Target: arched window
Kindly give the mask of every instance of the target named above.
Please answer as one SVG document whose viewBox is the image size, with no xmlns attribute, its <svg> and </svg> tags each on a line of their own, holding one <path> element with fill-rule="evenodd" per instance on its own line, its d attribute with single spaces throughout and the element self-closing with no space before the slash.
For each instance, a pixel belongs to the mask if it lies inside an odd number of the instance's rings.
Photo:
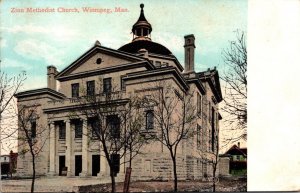
<svg viewBox="0 0 300 193">
<path fill-rule="evenodd" d="M 146 114 L 146 129 L 148 130 L 149 129 L 153 129 L 154 127 L 154 114 L 152 110 L 151 111 L 147 111 Z"/>
</svg>

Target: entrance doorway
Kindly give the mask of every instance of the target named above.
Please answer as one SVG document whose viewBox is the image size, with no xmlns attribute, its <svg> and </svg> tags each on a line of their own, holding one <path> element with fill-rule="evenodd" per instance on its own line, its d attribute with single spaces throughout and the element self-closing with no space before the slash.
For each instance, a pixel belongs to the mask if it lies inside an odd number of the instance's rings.
<svg viewBox="0 0 300 193">
<path fill-rule="evenodd" d="M 65 166 L 65 156 L 59 156 L 59 176 L 63 175 L 62 174 L 62 171 Z"/>
<path fill-rule="evenodd" d="M 92 155 L 92 176 L 97 176 L 97 175 L 100 171 L 100 155 Z"/>
<path fill-rule="evenodd" d="M 75 155 L 75 176 L 79 176 L 79 175 L 82 171 L 82 156 L 80 155 Z"/>
</svg>

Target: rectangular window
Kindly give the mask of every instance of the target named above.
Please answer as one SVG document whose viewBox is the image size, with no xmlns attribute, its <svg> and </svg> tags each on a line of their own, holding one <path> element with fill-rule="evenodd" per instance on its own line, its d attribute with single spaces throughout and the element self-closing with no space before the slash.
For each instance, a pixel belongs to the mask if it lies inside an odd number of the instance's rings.
<svg viewBox="0 0 300 193">
<path fill-rule="evenodd" d="M 75 122 L 74 120 L 75 132 L 75 138 L 82 138 L 82 121 L 78 120 L 77 120 Z"/>
<path fill-rule="evenodd" d="M 121 86 L 121 90 L 125 90 L 125 81 L 123 79 L 124 76 L 121 76 L 120 80 Z"/>
<path fill-rule="evenodd" d="M 165 62 L 164 61 L 161 67 L 168 67 L 169 65 L 169 63 Z"/>
<path fill-rule="evenodd" d="M 79 83 L 75 83 L 71 85 L 72 91 L 72 98 L 79 97 Z"/>
<path fill-rule="evenodd" d="M 66 126 L 64 122 L 60 122 L 62 123 L 59 123 L 59 139 L 65 139 L 66 137 Z"/>
<path fill-rule="evenodd" d="M 209 123 L 211 123 L 211 103 L 209 101 L 208 113 L 209 119 Z"/>
<path fill-rule="evenodd" d="M 202 107 L 202 98 L 200 94 L 198 92 L 197 94 L 197 111 L 198 115 L 201 115 Z"/>
<path fill-rule="evenodd" d="M 157 67 L 161 67 L 161 62 L 159 61 L 155 61 L 155 66 Z"/>
<path fill-rule="evenodd" d="M 119 174 L 120 169 L 120 154 L 113 153 L 110 158 L 112 163 L 112 168 L 114 172 L 114 174 L 116 177 L 118 172 Z"/>
<path fill-rule="evenodd" d="M 112 88 L 111 82 L 111 78 L 107 78 L 103 79 L 103 92 L 106 93 L 110 93 Z"/>
<path fill-rule="evenodd" d="M 110 115 L 106 117 L 108 118 L 107 119 L 106 121 L 108 125 L 109 131 L 110 129 L 111 136 L 112 138 L 119 139 L 120 137 L 120 120 L 118 116 L 116 115 Z"/>
<path fill-rule="evenodd" d="M 211 131 L 209 128 L 208 133 L 208 151 L 212 150 L 211 149 Z"/>
<path fill-rule="evenodd" d="M 90 120 L 89 118 L 89 122 L 92 132 L 92 138 L 94 139 L 98 139 L 100 135 L 101 127 L 101 123 L 98 118 L 91 118 Z"/>
<path fill-rule="evenodd" d="M 35 138 L 36 136 L 36 121 L 32 121 L 31 124 L 31 138 Z"/>
<path fill-rule="evenodd" d="M 201 126 L 197 125 L 197 148 L 200 149 L 201 143 Z"/>
<path fill-rule="evenodd" d="M 154 127 L 154 114 L 152 110 L 151 111 L 147 111 L 146 114 L 146 130 L 153 129 Z"/>
<path fill-rule="evenodd" d="M 215 111 L 213 107 L 212 109 L 211 113 L 212 112 L 211 116 L 212 122 L 212 134 L 211 138 L 212 138 L 211 142 L 212 142 L 211 146 L 212 148 L 212 152 L 214 152 L 215 148 L 215 117 L 214 119 Z"/>
<path fill-rule="evenodd" d="M 95 94 L 95 81 L 87 81 L 87 96 L 94 96 Z"/>
</svg>

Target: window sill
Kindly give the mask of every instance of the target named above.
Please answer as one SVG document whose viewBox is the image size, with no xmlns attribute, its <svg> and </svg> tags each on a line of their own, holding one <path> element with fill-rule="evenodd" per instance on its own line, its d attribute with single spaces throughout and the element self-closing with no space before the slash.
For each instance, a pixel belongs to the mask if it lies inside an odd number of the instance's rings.
<svg viewBox="0 0 300 193">
<path fill-rule="evenodd" d="M 143 129 L 142 128 L 141 133 L 156 133 L 158 132 L 154 129 Z"/>
<path fill-rule="evenodd" d="M 156 137 L 157 133 L 157 131 L 153 129 L 149 129 L 151 130 L 147 129 L 149 130 L 144 129 L 142 130 L 141 131 L 141 135 L 142 135 L 147 138 L 149 138 Z"/>
</svg>

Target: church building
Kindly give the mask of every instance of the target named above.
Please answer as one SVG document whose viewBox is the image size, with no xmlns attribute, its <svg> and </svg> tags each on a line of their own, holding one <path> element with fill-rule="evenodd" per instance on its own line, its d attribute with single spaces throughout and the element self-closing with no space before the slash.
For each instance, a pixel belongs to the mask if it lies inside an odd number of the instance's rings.
<svg viewBox="0 0 300 193">
<path fill-rule="evenodd" d="M 36 167 L 37 175 L 48 175 L 72 177 L 76 176 L 81 177 L 109 178 L 109 167 L 103 152 L 102 146 L 87 135 L 92 124 L 91 118 L 86 116 L 77 117 L 71 116 L 81 108 L 79 99 L 83 97 L 101 95 L 105 93 L 118 92 L 120 97 L 116 103 L 124 104 L 132 97 L 137 96 L 146 98 L 151 92 L 156 90 L 157 85 L 170 85 L 177 96 L 186 93 L 193 93 L 191 102 L 197 111 L 197 116 L 192 126 L 194 131 L 193 135 L 179 143 L 177 155 L 177 170 L 178 178 L 182 180 L 189 179 L 199 179 L 212 173 L 211 164 L 209 154 L 213 154 L 218 147 L 219 120 L 222 118 L 219 112 L 218 104 L 222 101 L 222 96 L 218 72 L 215 68 L 200 72 L 195 72 L 195 38 L 193 34 L 184 36 L 183 50 L 185 59 L 182 65 L 167 47 L 151 40 L 152 27 L 144 15 L 144 5 L 142 3 L 140 15 L 137 21 L 132 27 L 133 38 L 131 42 L 117 49 L 106 48 L 97 40 L 91 48 L 80 56 L 73 62 L 60 71 L 54 66 L 47 66 L 47 87 L 38 89 L 24 91 L 16 94 L 18 108 L 35 107 L 34 118 L 29 126 L 35 134 L 30 135 L 38 141 L 41 148 L 36 160 Z M 141 153 L 133 159 L 132 170 L 132 180 L 168 179 L 172 178 L 172 164 L 169 151 L 158 141 L 142 146 Z M 32 171 L 31 156 L 26 145 L 21 141 L 23 133 L 19 131 L 17 174 L 21 176 L 30 176 Z M 140 130 L 152 134 L 160 131 L 153 116 L 155 108 L 142 111 L 143 123 Z M 123 178 L 127 164 L 120 161 L 118 177 Z M 113 119 L 118 119 L 118 111 L 114 115 L 104 117 L 107 125 Z M 47 131 L 38 138 L 39 126 L 43 126 Z M 114 124 L 121 123 L 115 120 Z"/>
</svg>

